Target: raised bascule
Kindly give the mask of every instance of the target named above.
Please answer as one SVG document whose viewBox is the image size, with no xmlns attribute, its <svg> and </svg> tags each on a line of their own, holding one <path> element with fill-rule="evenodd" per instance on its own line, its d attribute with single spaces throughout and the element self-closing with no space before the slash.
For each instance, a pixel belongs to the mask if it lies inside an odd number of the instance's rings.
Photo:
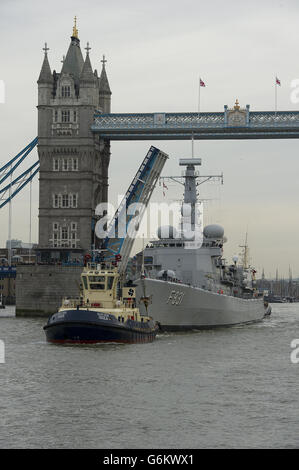
<svg viewBox="0 0 299 470">
<path fill-rule="evenodd" d="M 100 77 L 91 64 L 89 42 L 85 48 L 85 59 L 82 54 L 76 19 L 67 53 L 63 60 L 60 72 L 52 71 L 48 59 L 49 49 L 45 43 L 43 61 L 38 80 L 38 136 L 17 155 L 0 168 L 0 208 L 9 203 L 39 172 L 39 229 L 38 252 L 41 265 L 33 267 L 18 267 L 17 310 L 27 312 L 40 300 L 39 313 L 52 313 L 60 301 L 60 290 L 70 289 L 71 282 L 65 280 L 66 274 L 59 265 L 66 265 L 68 280 L 79 279 L 81 268 L 70 266 L 76 262 L 80 264 L 84 256 L 96 244 L 95 227 L 97 222 L 96 205 L 108 201 L 108 172 L 110 157 L 110 140 L 133 140 L 250 139 L 284 139 L 299 138 L 299 111 L 251 111 L 249 105 L 242 109 L 237 99 L 233 107 L 224 106 L 224 112 L 158 113 L 111 113 L 111 92 L 106 71 L 106 59 L 103 55 Z M 27 156 L 37 146 L 39 160 L 16 176 Z M 43 289 L 50 277 L 55 278 L 55 284 L 47 286 L 47 296 Z M 53 292 L 56 287 L 58 300 L 50 306 Z M 75 283 L 69 294 L 74 296 Z"/>
</svg>

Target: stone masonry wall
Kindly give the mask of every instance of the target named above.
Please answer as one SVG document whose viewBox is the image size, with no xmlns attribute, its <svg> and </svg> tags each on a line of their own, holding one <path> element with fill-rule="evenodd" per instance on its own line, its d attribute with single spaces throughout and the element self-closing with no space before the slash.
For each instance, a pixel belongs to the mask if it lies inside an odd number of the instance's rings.
<svg viewBox="0 0 299 470">
<path fill-rule="evenodd" d="M 77 297 L 79 293 L 80 276 L 83 268 L 79 266 L 73 267 L 67 267 L 56 265 L 34 265 L 30 266 L 18 266 L 16 280 L 16 316 L 48 316 L 53 313 L 55 313 L 60 306 L 63 297 Z"/>
</svg>

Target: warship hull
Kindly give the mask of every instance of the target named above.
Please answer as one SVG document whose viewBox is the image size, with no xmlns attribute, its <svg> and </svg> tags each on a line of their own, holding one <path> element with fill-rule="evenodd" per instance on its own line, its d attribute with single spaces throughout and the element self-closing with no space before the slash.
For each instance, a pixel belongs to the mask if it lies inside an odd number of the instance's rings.
<svg viewBox="0 0 299 470">
<path fill-rule="evenodd" d="M 260 321 L 266 316 L 271 314 L 271 307 L 265 305 L 263 299 L 245 299 L 216 293 L 206 290 L 184 284 L 146 278 L 137 280 L 136 296 L 139 307 L 142 314 L 146 314 L 146 308 L 144 302 L 139 300 L 146 296 L 149 300 L 147 311 L 159 324 L 160 328 L 165 331 L 171 331 L 223 327 Z"/>
</svg>

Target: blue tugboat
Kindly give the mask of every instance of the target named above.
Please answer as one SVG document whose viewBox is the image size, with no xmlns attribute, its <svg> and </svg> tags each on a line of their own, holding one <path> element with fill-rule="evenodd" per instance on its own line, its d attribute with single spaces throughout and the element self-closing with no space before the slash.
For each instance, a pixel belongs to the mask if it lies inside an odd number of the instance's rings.
<svg viewBox="0 0 299 470">
<path fill-rule="evenodd" d="M 97 265 L 92 263 L 83 269 L 81 276 L 82 281 L 80 297 L 76 299 L 63 299 L 62 305 L 58 312 L 49 317 L 48 321 L 44 328 L 47 340 L 54 343 L 105 343 L 109 342 L 132 343 L 139 343 L 152 342 L 159 330 L 158 324 L 150 317 L 140 314 L 139 310 L 135 305 L 135 290 L 133 286 L 120 287 L 119 278 L 119 273 L 116 267 L 109 267 L 102 263 Z"/>
</svg>

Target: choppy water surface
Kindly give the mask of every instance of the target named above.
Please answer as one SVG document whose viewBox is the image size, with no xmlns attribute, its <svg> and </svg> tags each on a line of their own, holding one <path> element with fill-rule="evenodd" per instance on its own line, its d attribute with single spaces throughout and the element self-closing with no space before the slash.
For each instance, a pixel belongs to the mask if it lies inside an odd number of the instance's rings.
<svg viewBox="0 0 299 470">
<path fill-rule="evenodd" d="M 5 341 L 5 364 L 0 364 L 0 448 L 178 448 L 299 447 L 299 364 L 292 364 L 290 358 L 292 340 L 299 337 L 299 304 L 274 304 L 272 318 L 254 325 L 207 331 L 161 335 L 151 344 L 128 345 L 65 346 L 47 344 L 43 331 L 44 319 L 0 318 L 0 339 Z"/>
</svg>

